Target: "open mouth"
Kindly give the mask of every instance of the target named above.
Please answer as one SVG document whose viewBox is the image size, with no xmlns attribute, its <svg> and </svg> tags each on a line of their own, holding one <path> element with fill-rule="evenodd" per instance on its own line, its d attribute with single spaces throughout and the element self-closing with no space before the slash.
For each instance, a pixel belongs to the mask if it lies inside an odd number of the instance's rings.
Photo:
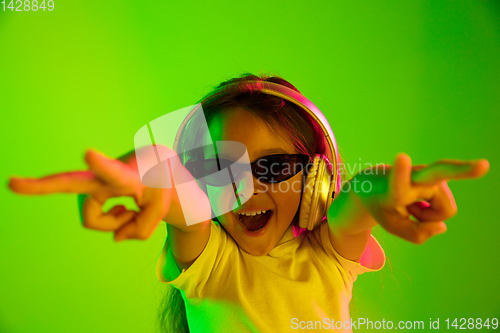
<svg viewBox="0 0 500 333">
<path fill-rule="evenodd" d="M 268 210 L 264 213 L 258 214 L 254 216 L 248 216 L 240 214 L 237 217 L 242 225 L 249 231 L 252 232 L 256 232 L 260 230 L 266 226 L 271 217 L 273 213 L 273 211 L 272 210 Z"/>
</svg>

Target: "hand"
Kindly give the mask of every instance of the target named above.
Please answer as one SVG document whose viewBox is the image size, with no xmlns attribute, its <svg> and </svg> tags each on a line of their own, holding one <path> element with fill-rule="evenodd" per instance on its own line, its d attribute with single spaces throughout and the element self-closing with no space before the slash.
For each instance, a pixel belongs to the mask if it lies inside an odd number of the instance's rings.
<svg viewBox="0 0 500 333">
<path fill-rule="evenodd" d="M 119 160 L 111 159 L 99 152 L 89 149 L 85 155 L 85 160 L 89 167 L 88 171 L 74 171 L 51 175 L 37 179 L 27 178 L 11 178 L 9 184 L 10 189 L 18 194 L 37 195 L 56 193 L 75 193 L 88 195 L 83 205 L 83 224 L 86 228 L 103 231 L 114 231 L 114 241 L 120 241 L 126 239 L 145 239 L 149 238 L 169 209 L 172 192 L 172 188 L 152 188 L 144 186 L 141 181 L 134 155 L 125 163 Z M 116 206 L 106 213 L 102 213 L 102 206 L 110 197 L 132 196 L 141 212 L 129 211 L 123 206 Z"/>
<path fill-rule="evenodd" d="M 450 180 L 481 178 L 489 171 L 489 162 L 485 159 L 474 161 L 464 161 L 444 159 L 430 165 L 420 165 L 412 167 L 411 158 L 407 155 L 403 153 L 397 155 L 393 168 L 387 165 L 371 168 L 372 174 L 361 173 L 356 176 L 358 181 L 371 181 L 371 190 L 367 192 L 359 191 L 355 193 L 364 206 L 383 228 L 395 235 L 416 244 L 423 244 L 431 237 L 445 232 L 447 228 L 444 221 L 456 215 L 457 211 L 456 203 L 447 183 Z M 389 169 L 388 175 L 382 173 L 382 168 Z M 411 220 L 410 215 L 416 218 L 418 222 Z M 374 175 L 375 171 L 379 173 Z"/>
</svg>

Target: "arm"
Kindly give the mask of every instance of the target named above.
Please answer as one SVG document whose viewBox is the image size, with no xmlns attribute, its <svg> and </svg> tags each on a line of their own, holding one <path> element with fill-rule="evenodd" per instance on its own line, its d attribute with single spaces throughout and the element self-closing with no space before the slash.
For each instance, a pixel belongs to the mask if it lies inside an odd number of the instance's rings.
<svg viewBox="0 0 500 333">
<path fill-rule="evenodd" d="M 371 234 L 371 228 L 377 225 L 377 222 L 365 208 L 354 191 L 360 189 L 356 176 L 349 181 L 345 183 L 338 197 L 332 203 L 328 211 L 327 217 L 330 233 L 329 233 L 331 244 L 340 255 L 348 260 L 359 261 L 367 245 L 368 240 Z"/>
<path fill-rule="evenodd" d="M 146 224 L 146 219 L 154 219 L 155 211 L 166 210 L 166 214 L 160 219 L 167 223 L 167 242 L 171 246 L 172 252 L 180 269 L 188 268 L 202 252 L 208 242 L 210 234 L 210 226 L 211 220 L 208 220 L 187 226 L 182 208 L 175 188 L 150 188 L 143 185 L 141 190 L 133 195 L 143 215 L 142 220 L 135 220 L 130 222 L 138 225 L 137 229 L 148 229 L 149 235 L 153 232 L 150 223 Z M 205 208 L 208 201 L 204 192 L 199 188 L 195 182 L 191 182 L 192 186 L 189 190 L 192 205 L 187 209 L 186 213 L 191 214 L 191 219 L 200 220 L 200 216 L 204 216 L 201 208 Z M 133 150 L 116 159 L 128 166 L 127 170 L 133 170 L 127 177 L 133 175 L 139 179 L 139 173 L 135 150 Z M 169 161 L 171 166 L 176 170 L 175 174 L 186 179 L 185 177 L 192 177 L 187 169 L 184 168 L 178 159 L 174 157 Z M 84 202 L 88 196 L 87 194 L 82 194 L 78 196 L 78 201 L 82 222 L 84 218 L 82 213 Z M 170 149 L 164 145 L 161 149 Z M 171 179 L 173 184 L 173 176 L 171 173 Z M 159 209 L 162 204 L 163 208 Z"/>
<path fill-rule="evenodd" d="M 347 186 L 351 185 L 348 192 L 342 191 L 338 198 L 331 205 L 327 214 L 330 230 L 330 239 L 335 249 L 344 257 L 351 260 L 359 261 L 369 239 L 372 227 L 378 223 L 388 232 L 416 244 L 423 244 L 430 238 L 445 232 L 447 228 L 444 221 L 456 215 L 457 210 L 455 201 L 446 181 L 453 179 L 465 179 L 480 178 L 489 171 L 489 162 L 484 159 L 472 161 L 465 161 L 444 159 L 430 165 L 418 165 L 412 166 L 411 159 L 408 155 L 401 153 L 396 156 L 396 160 L 393 166 L 381 164 L 364 170 L 356 175 Z"/>
<path fill-rule="evenodd" d="M 180 270 L 188 269 L 202 253 L 208 242 L 211 231 L 211 219 L 196 223 L 188 226 L 185 219 L 199 221 L 207 216 L 207 211 L 211 212 L 210 204 L 206 195 L 198 186 L 194 179 L 188 170 L 181 164 L 179 159 L 176 157 L 169 160 L 169 164 L 171 171 L 171 184 L 174 184 L 174 176 L 184 180 L 191 179 L 191 181 L 183 184 L 190 187 L 186 189 L 189 194 L 189 201 L 184 203 L 182 206 L 175 186 L 171 189 L 172 193 L 170 200 L 170 206 L 167 213 L 162 220 L 166 222 L 167 232 L 167 241 L 172 251 L 173 256 Z M 187 214 L 191 215 L 186 218 Z"/>
<path fill-rule="evenodd" d="M 209 239 L 211 231 L 211 220 L 209 220 L 189 226 L 184 222 L 184 227 L 175 226 L 168 221 L 185 221 L 181 208 L 179 198 L 175 190 L 172 196 L 171 206 L 168 213 L 163 220 L 166 222 L 167 234 L 167 240 L 177 265 L 181 271 L 184 269 L 188 269 L 202 253 Z"/>
</svg>

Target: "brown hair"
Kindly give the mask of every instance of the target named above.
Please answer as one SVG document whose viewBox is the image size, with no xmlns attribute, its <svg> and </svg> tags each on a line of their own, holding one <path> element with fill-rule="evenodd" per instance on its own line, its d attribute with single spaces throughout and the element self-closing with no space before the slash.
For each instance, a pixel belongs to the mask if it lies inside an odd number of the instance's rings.
<svg viewBox="0 0 500 333">
<path fill-rule="evenodd" d="M 264 121 L 270 130 L 277 135 L 280 135 L 276 128 L 283 128 L 292 140 L 296 150 L 300 153 L 308 155 L 313 160 L 316 153 L 325 154 L 331 162 L 332 156 L 321 128 L 309 114 L 293 103 L 277 97 L 260 92 L 255 83 L 249 85 L 248 81 L 264 81 L 277 83 L 288 87 L 300 93 L 291 83 L 276 75 L 270 76 L 263 74 L 257 76 L 247 72 L 239 77 L 232 78 L 219 84 L 215 89 L 199 101 L 203 101 L 203 112 L 208 126 L 216 114 L 238 107 L 245 108 Z M 168 291 L 160 306 L 158 316 L 161 332 L 178 332 L 185 333 L 189 332 L 183 299 L 179 290 L 167 284 Z M 204 133 L 198 130 L 200 122 L 194 119 L 187 124 L 183 133 L 190 133 L 189 141 L 202 142 Z M 292 222 L 295 234 L 307 231 L 298 227 L 299 208 Z M 187 141 L 182 135 L 176 152 L 186 151 Z M 186 154 L 180 157 L 183 164 L 189 158 Z M 343 165 L 339 160 L 337 165 Z"/>
</svg>

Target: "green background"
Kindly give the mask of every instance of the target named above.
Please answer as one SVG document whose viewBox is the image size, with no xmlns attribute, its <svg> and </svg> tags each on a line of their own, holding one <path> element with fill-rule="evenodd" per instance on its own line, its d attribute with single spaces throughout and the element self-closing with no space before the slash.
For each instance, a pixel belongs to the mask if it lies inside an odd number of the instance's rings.
<svg viewBox="0 0 500 333">
<path fill-rule="evenodd" d="M 407 152 L 415 164 L 431 163 L 442 158 L 465 159 L 488 158 L 492 169 L 483 179 L 449 182 L 458 206 L 458 214 L 447 222 L 448 232 L 418 246 L 379 230 L 373 231 L 389 258 L 382 272 L 361 274 L 355 284 L 351 316 L 380 320 L 423 320 L 428 328 L 429 319 L 456 318 L 500 318 L 498 219 L 499 158 L 500 52 L 500 6 L 498 1 L 358 1 L 354 2 L 256 1 L 249 2 L 113 1 L 56 1 L 54 12 L 0 12 L 0 105 L 2 146 L 1 180 L 0 269 L 0 332 L 155 332 L 155 314 L 165 288 L 156 278 L 154 267 L 166 236 L 163 221 L 149 240 L 114 243 L 112 234 L 84 229 L 79 222 L 76 195 L 60 194 L 33 197 L 16 195 L 5 186 L 9 176 L 39 177 L 58 172 L 87 169 L 82 156 L 90 146 L 114 158 L 132 150 L 134 133 L 152 119 L 193 104 L 219 82 L 245 72 L 270 72 L 284 76 L 325 113 L 350 168 L 372 162 L 392 164 L 397 152 Z"/>
</svg>

